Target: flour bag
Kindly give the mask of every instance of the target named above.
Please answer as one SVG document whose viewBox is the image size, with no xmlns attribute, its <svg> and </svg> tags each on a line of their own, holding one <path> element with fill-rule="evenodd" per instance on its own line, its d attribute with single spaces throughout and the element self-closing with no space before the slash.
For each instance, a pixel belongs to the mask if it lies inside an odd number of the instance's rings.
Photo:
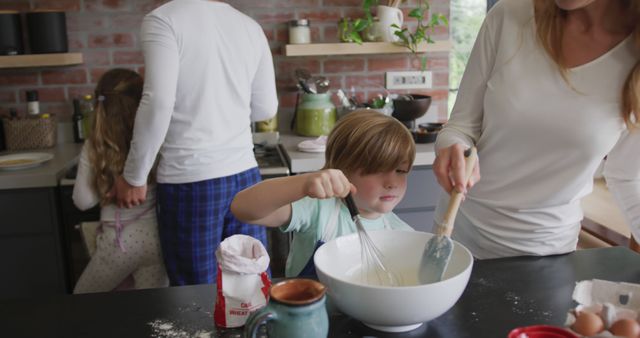
<svg viewBox="0 0 640 338">
<path fill-rule="evenodd" d="M 268 301 L 268 294 L 271 282 L 266 271 L 269 265 L 270 259 L 264 246 L 258 239 L 245 235 L 234 235 L 221 242 L 216 252 L 217 264 L 217 292 L 214 313 L 214 321 L 217 327 L 231 328 L 240 327 L 244 325 L 250 313 L 255 311 L 266 305 Z"/>
</svg>

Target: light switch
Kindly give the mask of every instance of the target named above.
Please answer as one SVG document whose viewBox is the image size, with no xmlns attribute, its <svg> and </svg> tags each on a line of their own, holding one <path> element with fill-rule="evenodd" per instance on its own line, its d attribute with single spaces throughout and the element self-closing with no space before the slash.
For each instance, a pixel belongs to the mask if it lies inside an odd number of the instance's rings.
<svg viewBox="0 0 640 338">
<path fill-rule="evenodd" d="M 432 73 L 429 71 L 400 71 L 398 72 L 386 72 L 386 76 L 385 89 L 430 89 L 432 86 Z"/>
</svg>

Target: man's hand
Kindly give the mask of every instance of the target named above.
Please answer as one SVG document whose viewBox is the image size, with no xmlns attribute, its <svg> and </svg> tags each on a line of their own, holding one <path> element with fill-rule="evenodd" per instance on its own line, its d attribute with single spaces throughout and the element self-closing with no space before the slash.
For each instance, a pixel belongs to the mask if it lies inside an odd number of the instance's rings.
<svg viewBox="0 0 640 338">
<path fill-rule="evenodd" d="M 139 205 L 146 200 L 147 185 L 146 184 L 142 186 L 138 187 L 130 185 L 124 178 L 122 175 L 117 177 L 113 187 L 109 195 L 115 199 L 115 203 L 121 208 L 125 207 L 128 208 Z"/>
</svg>

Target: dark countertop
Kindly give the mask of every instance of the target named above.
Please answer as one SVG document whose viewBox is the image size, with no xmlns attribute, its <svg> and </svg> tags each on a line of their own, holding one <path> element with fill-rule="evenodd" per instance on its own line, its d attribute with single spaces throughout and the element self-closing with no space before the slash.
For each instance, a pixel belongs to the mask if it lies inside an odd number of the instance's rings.
<svg viewBox="0 0 640 338">
<path fill-rule="evenodd" d="M 466 338 L 475 337 L 506 338 L 509 331 L 516 327 L 538 324 L 563 325 L 568 310 L 574 306 L 571 297 L 576 281 L 595 279 L 640 283 L 640 255 L 622 247 L 582 250 L 570 254 L 546 257 L 521 257 L 476 261 L 469 284 L 457 304 L 447 313 L 411 332 L 400 334 L 389 334 L 375 331 L 344 315 L 336 314 L 330 316 L 330 337 L 427 337 Z M 31 300 L 13 300 L 0 302 L 0 332 L 3 337 L 232 337 L 241 337 L 238 331 L 215 332 L 212 316 L 215 293 L 214 284 L 160 289 L 57 297 Z"/>
</svg>

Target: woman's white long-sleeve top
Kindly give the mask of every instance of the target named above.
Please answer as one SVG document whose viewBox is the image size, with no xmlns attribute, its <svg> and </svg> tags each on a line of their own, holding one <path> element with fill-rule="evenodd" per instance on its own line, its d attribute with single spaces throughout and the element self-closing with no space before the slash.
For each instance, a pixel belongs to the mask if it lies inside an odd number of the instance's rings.
<svg viewBox="0 0 640 338">
<path fill-rule="evenodd" d="M 558 68 L 537 41 L 532 0 L 501 0 L 488 14 L 479 34 L 463 77 L 455 106 L 447 126 L 438 136 L 436 150 L 458 143 L 468 145 L 477 144 L 482 178 L 469 192 L 461 207 L 453 236 L 468 246 L 478 258 L 520 255 L 543 255 L 565 253 L 575 249 L 583 213 L 579 200 L 592 191 L 593 174 L 606 155 L 605 176 L 613 193 L 624 211 L 636 237 L 640 239 L 640 130 L 633 132 L 627 130 L 620 113 L 622 86 L 637 59 L 630 36 L 602 56 L 567 71 L 568 83 L 562 77 Z M 442 218 L 443 208 L 441 202 L 435 218 Z M 440 201 L 447 201 L 445 193 Z"/>
</svg>

